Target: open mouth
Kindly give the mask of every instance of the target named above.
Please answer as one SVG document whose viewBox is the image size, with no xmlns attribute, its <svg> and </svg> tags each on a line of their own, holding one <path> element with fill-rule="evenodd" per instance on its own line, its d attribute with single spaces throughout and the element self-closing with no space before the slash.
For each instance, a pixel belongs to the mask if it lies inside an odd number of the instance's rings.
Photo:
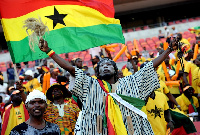
<svg viewBox="0 0 200 135">
<path fill-rule="evenodd" d="M 102 72 L 107 73 L 110 71 L 107 69 L 106 69 Z"/>
</svg>

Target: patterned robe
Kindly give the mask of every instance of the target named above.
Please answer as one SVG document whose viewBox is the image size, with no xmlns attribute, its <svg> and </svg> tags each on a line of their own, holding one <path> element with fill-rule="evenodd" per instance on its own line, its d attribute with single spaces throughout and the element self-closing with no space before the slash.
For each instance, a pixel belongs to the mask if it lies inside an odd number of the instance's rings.
<svg viewBox="0 0 200 135">
<path fill-rule="evenodd" d="M 83 104 L 82 110 L 81 123 L 80 127 L 81 129 L 81 134 L 84 135 L 107 135 L 108 133 L 107 128 L 103 128 L 101 133 L 97 132 L 97 116 L 101 115 L 103 119 L 104 115 L 104 104 L 103 97 L 107 95 L 106 94 L 99 84 L 97 80 L 84 74 L 82 70 L 81 70 L 77 68 L 75 70 L 75 82 L 74 87 L 71 91 L 75 96 L 79 97 Z M 145 100 L 152 91 L 159 88 L 160 86 L 156 72 L 154 70 L 152 61 L 151 63 L 150 61 L 147 65 L 133 75 L 127 76 L 118 80 L 118 84 L 117 86 L 116 93 Z M 119 105 L 125 126 L 129 135 L 130 135 L 130 133 L 128 127 L 127 116 L 131 116 L 134 132 L 135 135 L 149 135 L 154 134 L 150 124 L 148 120 L 139 115 L 120 104 Z"/>
</svg>

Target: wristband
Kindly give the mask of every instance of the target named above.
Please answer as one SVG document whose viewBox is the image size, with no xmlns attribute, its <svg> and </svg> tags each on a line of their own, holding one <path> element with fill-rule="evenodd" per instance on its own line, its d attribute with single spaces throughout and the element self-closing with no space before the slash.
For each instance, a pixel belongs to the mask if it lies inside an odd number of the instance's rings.
<svg viewBox="0 0 200 135">
<path fill-rule="evenodd" d="M 50 57 L 56 53 L 50 48 L 49 48 L 46 53 L 49 57 Z"/>
</svg>

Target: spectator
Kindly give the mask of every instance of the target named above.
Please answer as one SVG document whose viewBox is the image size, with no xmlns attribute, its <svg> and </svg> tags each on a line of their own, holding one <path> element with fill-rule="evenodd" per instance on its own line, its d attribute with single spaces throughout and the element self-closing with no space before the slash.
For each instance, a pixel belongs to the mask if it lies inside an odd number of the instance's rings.
<svg viewBox="0 0 200 135">
<path fill-rule="evenodd" d="M 160 41 L 161 38 L 165 38 L 165 36 L 160 29 L 159 32 L 158 37 Z"/>
<path fill-rule="evenodd" d="M 165 27 L 164 25 L 165 35 L 164 33 L 165 37 L 166 39 L 169 35 L 169 30 L 166 25 Z"/>
<path fill-rule="evenodd" d="M 176 38 L 178 33 L 178 32 L 173 25 L 172 29 L 172 33 L 174 38 Z"/>
<path fill-rule="evenodd" d="M 24 86 L 26 90 L 27 94 L 28 94 L 34 90 L 36 88 L 41 86 L 41 85 L 36 77 L 35 79 L 32 71 L 33 70 L 27 70 L 25 73 L 25 80 L 29 80 L 28 81 Z"/>
<path fill-rule="evenodd" d="M 184 88 L 183 91 L 183 92 L 180 96 L 176 98 L 176 100 L 181 107 L 181 109 L 184 113 L 185 114 L 190 114 L 194 112 L 199 112 L 199 104 L 198 100 L 194 95 L 193 97 L 194 90 L 191 86 L 187 84 Z"/>
<path fill-rule="evenodd" d="M 145 46 L 143 46 L 143 51 L 141 53 L 143 58 L 144 57 L 146 59 L 150 58 L 149 52 L 147 51 Z"/>
<path fill-rule="evenodd" d="M 174 124 L 175 124 L 171 117 L 170 110 L 169 112 L 169 108 L 165 95 L 162 93 L 157 91 L 153 91 L 149 97 L 146 99 L 148 99 L 146 105 L 147 113 L 147 117 L 153 129 L 155 135 L 166 135 L 167 129 L 170 128 L 170 132 L 172 132 L 174 128 Z"/>
<path fill-rule="evenodd" d="M 184 38 L 183 38 L 181 33 L 178 33 L 177 35 L 177 39 L 182 43 L 184 44 L 182 45 L 188 45 L 190 48 L 190 44 L 188 40 Z"/>
<path fill-rule="evenodd" d="M 96 56 L 100 57 L 101 50 L 100 46 L 92 48 L 91 48 L 88 50 L 90 55 L 91 55 L 91 59 L 92 58 Z"/>
<path fill-rule="evenodd" d="M 67 53 L 65 53 L 65 60 L 69 62 L 72 60 L 69 58 L 69 54 Z"/>
<path fill-rule="evenodd" d="M 48 99 L 53 103 L 49 104 L 48 104 L 47 108 L 44 114 L 44 119 L 49 122 L 54 123 L 58 125 L 61 131 L 61 135 L 70 135 L 74 134 L 74 130 L 76 121 L 80 110 L 77 105 L 70 103 L 65 103 L 64 100 L 66 98 L 71 98 L 72 96 L 71 92 L 68 91 L 64 85 L 56 84 L 55 84 L 48 89 L 46 94 L 47 98 Z"/>
<path fill-rule="evenodd" d="M 76 58 L 75 61 L 75 66 L 80 69 L 82 69 L 83 65 L 82 64 L 82 59 L 80 58 Z"/>
<path fill-rule="evenodd" d="M 83 71 L 78 68 L 72 66 L 67 62 L 63 63 L 63 59 L 54 53 L 52 57 L 56 63 L 66 70 L 70 72 L 71 75 L 75 77 L 74 86 L 71 92 L 81 100 L 83 104 L 82 110 L 81 125 L 81 129 L 80 133 L 87 134 L 108 134 L 108 128 L 96 128 L 102 126 L 102 122 L 103 118 L 102 115 L 105 109 L 104 106 L 104 97 L 109 96 L 109 98 L 105 103 L 112 100 L 114 104 L 114 97 L 110 97 L 109 94 L 107 95 L 108 92 L 113 92 L 117 94 L 122 94 L 128 98 L 139 98 L 145 100 L 151 92 L 158 88 L 159 88 L 159 82 L 155 79 L 157 76 L 155 73 L 154 68 L 157 68 L 161 63 L 168 55 L 172 50 L 177 48 L 177 45 L 174 41 L 169 47 L 163 54 L 147 64 L 144 68 L 137 72 L 136 74 L 128 76 L 118 80 L 118 76 L 117 75 L 118 69 L 115 62 L 107 58 L 102 59 L 97 65 L 97 76 L 99 80 L 95 79 L 84 74 Z M 117 104 L 118 108 L 120 108 L 121 112 L 117 114 L 121 117 L 117 117 L 120 122 L 114 124 L 114 126 L 118 126 L 117 130 L 131 135 L 133 130 L 135 134 L 154 134 L 150 124 L 147 119 L 140 115 L 143 113 L 141 112 L 138 114 L 124 106 L 125 105 Z M 47 42 L 43 40 L 40 40 L 40 49 L 44 52 L 50 49 Z M 108 117 L 117 118 L 112 115 Z M 123 121 L 128 121 L 124 124 Z M 107 108 L 110 109 L 111 106 Z"/>
<path fill-rule="evenodd" d="M 14 68 L 12 67 L 12 63 L 9 63 L 9 68 L 7 70 L 8 84 L 9 87 L 14 85 L 15 81 L 15 77 Z"/>
<path fill-rule="evenodd" d="M 95 64 L 96 64 L 100 61 L 100 57 L 98 55 L 94 55 L 96 56 L 92 57 L 92 61 L 91 59 L 93 66 L 93 68 Z"/>
<path fill-rule="evenodd" d="M 0 74 L 0 96 L 4 97 L 3 98 L 3 102 L 5 102 L 5 100 L 7 93 L 8 84 L 4 82 L 4 79 L 2 74 Z"/>
<path fill-rule="evenodd" d="M 2 128 L 1 135 L 9 135 L 9 134 L 12 129 L 13 128 L 23 122 L 27 120 L 28 120 L 29 117 L 28 112 L 25 107 L 25 106 L 22 101 L 24 101 L 26 97 L 24 92 L 22 91 L 16 90 L 12 92 L 11 97 L 12 104 L 8 105 L 6 110 L 5 111 L 3 118 L 2 124 L 3 122 Z"/>
<path fill-rule="evenodd" d="M 17 72 L 18 76 L 23 75 L 25 71 L 23 71 L 25 70 L 21 68 L 21 64 L 20 63 L 16 63 Z"/>
<path fill-rule="evenodd" d="M 25 104 L 26 102 L 26 107 L 29 113 L 30 117 L 27 121 L 20 124 L 13 128 L 11 132 L 10 131 L 10 135 L 48 135 L 60 135 L 60 131 L 58 126 L 55 124 L 48 122 L 47 122 L 43 119 L 43 115 L 47 106 L 46 100 L 46 96 L 41 92 L 37 90 L 35 90 L 28 95 Z"/>
</svg>

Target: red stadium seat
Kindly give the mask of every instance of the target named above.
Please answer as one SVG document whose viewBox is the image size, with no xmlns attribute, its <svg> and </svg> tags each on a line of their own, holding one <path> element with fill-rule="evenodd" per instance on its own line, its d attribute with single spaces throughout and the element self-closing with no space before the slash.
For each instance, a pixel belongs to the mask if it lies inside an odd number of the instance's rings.
<svg viewBox="0 0 200 135">
<path fill-rule="evenodd" d="M 137 27 L 136 26 L 135 31 L 139 31 L 142 30 L 141 27 Z"/>
<path fill-rule="evenodd" d="M 125 30 L 122 30 L 122 33 L 126 33 Z"/>
<path fill-rule="evenodd" d="M 132 41 L 128 41 L 127 40 L 126 45 L 133 45 Z"/>
<path fill-rule="evenodd" d="M 148 25 L 146 26 L 143 27 L 144 30 L 149 29 L 149 26 Z"/>
<path fill-rule="evenodd" d="M 151 40 L 151 38 L 146 38 L 146 42 L 149 40 Z"/>
<path fill-rule="evenodd" d="M 141 44 L 142 43 L 146 41 L 143 39 L 139 39 L 139 43 Z"/>
<path fill-rule="evenodd" d="M 195 17 L 194 21 L 195 20 L 200 20 L 200 17 Z"/>
<path fill-rule="evenodd" d="M 133 29 L 128 29 L 127 32 L 133 32 Z"/>
<path fill-rule="evenodd" d="M 189 18 L 188 21 L 191 22 L 196 21 L 192 18 Z"/>
<path fill-rule="evenodd" d="M 168 22 L 168 25 L 173 25 L 175 23 L 173 22 Z"/>
<path fill-rule="evenodd" d="M 158 37 L 152 37 L 152 39 L 154 42 L 159 41 Z"/>
<path fill-rule="evenodd" d="M 187 22 L 187 19 L 184 19 L 180 22 L 185 23 Z"/>
<path fill-rule="evenodd" d="M 181 22 L 182 21 L 179 20 L 175 21 L 175 24 L 180 24 Z"/>
</svg>

